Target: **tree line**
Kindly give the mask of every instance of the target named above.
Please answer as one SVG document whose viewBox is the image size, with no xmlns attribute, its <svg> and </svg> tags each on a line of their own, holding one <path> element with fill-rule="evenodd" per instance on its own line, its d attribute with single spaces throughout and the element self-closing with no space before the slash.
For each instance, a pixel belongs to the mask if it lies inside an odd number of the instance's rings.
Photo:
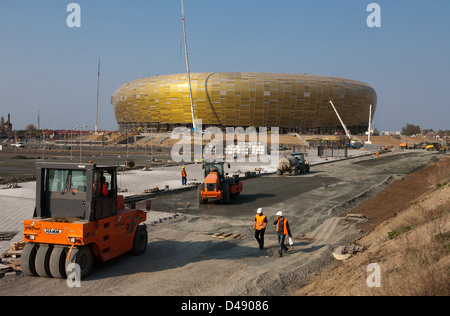
<svg viewBox="0 0 450 316">
<path fill-rule="evenodd" d="M 442 136 L 450 136 L 450 130 L 441 130 L 435 131 L 432 129 L 421 129 L 420 126 L 408 123 L 401 129 L 401 134 L 405 136 L 409 136 L 423 134 L 423 135 L 430 134 L 436 134 Z"/>
</svg>

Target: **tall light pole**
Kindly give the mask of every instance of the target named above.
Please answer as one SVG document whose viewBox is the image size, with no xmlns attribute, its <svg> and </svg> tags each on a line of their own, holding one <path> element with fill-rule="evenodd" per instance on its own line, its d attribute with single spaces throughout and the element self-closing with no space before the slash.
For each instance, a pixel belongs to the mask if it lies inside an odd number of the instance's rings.
<svg viewBox="0 0 450 316">
<path fill-rule="evenodd" d="M 192 92 L 191 83 L 190 72 L 188 56 L 187 44 L 186 35 L 185 21 L 184 10 L 183 0 L 181 0 L 182 17 L 183 29 L 184 38 L 185 54 L 187 71 L 188 79 L 189 93 L 190 99 L 191 113 L 192 125 L 194 132 L 196 131 L 196 127 L 195 120 L 193 102 Z"/>
<path fill-rule="evenodd" d="M 99 96 L 99 87 L 100 69 L 100 60 L 99 58 L 98 69 L 98 74 L 97 91 L 97 99 L 96 114 L 95 131 L 94 131 L 96 135 L 98 132 L 98 114 Z"/>
<path fill-rule="evenodd" d="M 369 114 L 368 131 L 368 141 L 366 143 L 368 144 L 372 144 L 371 139 L 371 129 L 372 113 L 372 104 L 369 104 Z"/>
</svg>

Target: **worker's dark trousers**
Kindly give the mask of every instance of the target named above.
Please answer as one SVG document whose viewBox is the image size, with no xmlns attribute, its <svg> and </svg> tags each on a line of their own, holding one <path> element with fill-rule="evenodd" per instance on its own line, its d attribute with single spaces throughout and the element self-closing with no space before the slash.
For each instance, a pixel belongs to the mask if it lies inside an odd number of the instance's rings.
<svg viewBox="0 0 450 316">
<path fill-rule="evenodd" d="M 264 248 L 264 239 L 265 229 L 257 230 L 256 228 L 255 233 L 255 237 L 259 245 L 259 248 L 262 249 Z"/>
<path fill-rule="evenodd" d="M 186 177 L 182 177 L 182 185 L 186 185 L 187 182 L 187 178 Z"/>
<path fill-rule="evenodd" d="M 284 245 L 286 235 L 282 234 L 278 234 L 278 241 L 280 245 L 279 254 L 281 257 L 282 255 L 282 251 L 285 250 L 287 251 L 288 249 L 285 245 L 285 243 Z"/>
</svg>

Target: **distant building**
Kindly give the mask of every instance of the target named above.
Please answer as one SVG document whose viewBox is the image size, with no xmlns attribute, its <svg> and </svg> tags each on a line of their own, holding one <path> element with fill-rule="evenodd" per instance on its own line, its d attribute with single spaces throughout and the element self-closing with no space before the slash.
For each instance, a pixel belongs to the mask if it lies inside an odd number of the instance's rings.
<svg viewBox="0 0 450 316">
<path fill-rule="evenodd" d="M 401 134 L 401 132 L 399 131 L 384 131 L 380 133 L 380 136 L 400 136 Z"/>
<path fill-rule="evenodd" d="M 317 133 L 326 134 L 342 131 L 342 127 L 329 101 L 333 101 L 343 121 L 354 134 L 367 132 L 370 103 L 372 107 L 372 119 L 376 108 L 377 98 L 375 90 L 367 84 L 359 81 L 341 78 L 303 74 L 257 73 L 235 72 L 225 73 L 219 72 L 203 73 L 191 73 L 193 106 L 196 119 L 202 119 L 203 128 L 214 126 L 221 128 L 237 126 L 248 127 L 279 127 L 281 132 Z M 172 74 L 144 78 L 125 83 L 117 89 L 111 99 L 119 130 L 132 130 L 154 128 L 161 130 L 170 130 L 178 126 L 189 126 L 192 121 L 189 88 L 187 74 Z"/>
<path fill-rule="evenodd" d="M 4 134 L 11 132 L 12 132 L 12 126 L 10 118 L 10 113 L 8 113 L 8 120 L 5 122 L 3 122 L 3 126 L 1 126 L 1 130 L 0 132 L 2 133 L 6 133 Z"/>
</svg>

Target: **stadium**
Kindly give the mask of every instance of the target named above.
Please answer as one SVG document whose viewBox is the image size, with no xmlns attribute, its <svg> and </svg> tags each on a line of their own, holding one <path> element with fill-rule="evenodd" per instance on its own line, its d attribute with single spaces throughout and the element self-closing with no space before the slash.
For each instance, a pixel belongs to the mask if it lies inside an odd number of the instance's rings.
<svg viewBox="0 0 450 316">
<path fill-rule="evenodd" d="M 239 126 L 246 127 L 279 127 L 281 132 L 328 134 L 342 131 L 342 127 L 329 101 L 333 102 L 343 121 L 353 134 L 367 131 L 369 120 L 369 105 L 372 104 L 372 119 L 376 108 L 377 98 L 375 90 L 367 84 L 359 81 L 334 77 L 305 74 L 256 73 L 236 72 L 202 72 L 200 73 L 191 73 L 191 82 L 195 119 L 201 119 L 203 128 L 214 126 L 222 128 Z M 152 128 L 158 131 L 169 131 L 178 126 L 190 126 L 192 120 L 189 88 L 187 74 L 171 74 L 144 78 L 125 83 L 116 90 L 111 99 L 118 126 L 121 131 L 141 129 L 146 130 Z"/>
</svg>

